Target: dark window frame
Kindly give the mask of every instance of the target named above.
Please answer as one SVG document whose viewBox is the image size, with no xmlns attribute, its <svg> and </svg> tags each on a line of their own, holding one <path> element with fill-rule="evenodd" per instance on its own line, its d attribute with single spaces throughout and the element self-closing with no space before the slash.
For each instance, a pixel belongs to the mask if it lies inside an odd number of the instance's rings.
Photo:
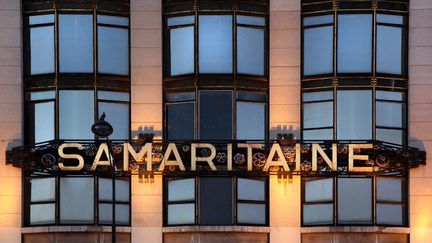
<svg viewBox="0 0 432 243">
<path fill-rule="evenodd" d="M 242 226 L 269 226 L 269 176 L 255 177 L 238 177 L 226 175 L 214 176 L 204 176 L 175 177 L 165 176 L 163 178 L 163 226 L 166 227 L 184 226 L 197 225 L 208 226 L 199 223 L 200 216 L 199 207 L 200 199 L 199 186 L 201 177 L 221 178 L 231 178 L 232 182 L 231 186 L 233 190 L 232 193 L 233 194 L 232 201 L 232 223 L 230 224 L 217 225 L 211 224 L 211 226 L 233 226 L 237 225 Z M 168 181 L 171 180 L 192 179 L 190 178 L 195 178 L 195 199 L 191 200 L 175 202 L 168 202 Z M 265 212 L 265 224 L 257 224 L 239 223 L 237 216 L 237 210 L 238 204 L 243 202 L 252 203 L 265 205 L 266 209 Z M 265 199 L 264 201 L 246 200 L 238 200 L 238 178 L 244 178 L 256 180 L 264 181 L 264 187 Z M 168 224 L 168 205 L 179 204 L 187 204 L 190 203 L 195 203 L 195 222 L 192 224 Z"/>
<path fill-rule="evenodd" d="M 317 177 L 309 177 L 305 176 L 301 178 L 301 226 L 304 227 L 338 226 L 372 226 L 395 227 L 408 227 L 408 215 L 409 211 L 408 198 L 408 194 L 407 192 L 409 184 L 407 175 L 403 175 L 406 173 L 401 173 L 398 175 L 379 175 L 351 176 Z M 352 179 L 359 178 L 371 178 L 371 208 L 372 212 L 370 224 L 360 223 L 357 224 L 353 223 L 339 223 L 338 220 L 338 191 L 337 193 L 338 188 L 337 184 L 338 182 L 338 178 L 348 178 Z M 333 178 L 333 200 L 324 202 L 306 202 L 305 197 L 306 197 L 305 188 L 306 181 L 324 179 L 328 179 Z M 377 181 L 376 183 L 377 178 L 396 178 L 401 180 L 401 193 L 402 197 L 401 202 L 389 202 L 381 201 L 377 200 Z M 304 219 L 304 206 L 307 205 L 328 204 L 333 203 L 333 215 L 332 219 L 333 223 L 329 224 L 305 224 Z M 377 204 L 394 205 L 402 205 L 402 225 L 392 224 L 381 224 L 377 223 Z"/>
<path fill-rule="evenodd" d="M 99 204 L 101 203 L 112 204 L 112 200 L 110 201 L 99 201 L 99 188 L 98 184 L 99 178 L 105 178 L 111 180 L 111 177 L 99 176 L 91 176 L 81 175 L 65 176 L 61 175 L 59 176 L 55 176 L 43 174 L 33 175 L 29 172 L 25 172 L 23 177 L 24 179 L 24 183 L 23 187 L 24 193 L 23 208 L 23 226 L 28 227 L 55 226 L 73 225 L 80 226 L 108 226 L 112 224 L 108 223 L 100 223 L 98 213 L 99 215 Z M 93 223 L 62 223 L 60 219 L 60 212 L 61 208 L 60 201 L 60 192 L 61 188 L 60 183 L 61 178 L 89 178 L 93 179 L 94 194 L 93 201 Z M 31 179 L 40 179 L 43 178 L 55 178 L 55 201 L 31 202 Z M 55 214 L 54 223 L 50 224 L 30 224 L 30 209 L 31 205 L 49 204 L 50 203 L 54 203 L 55 210 Z M 129 222 L 126 224 L 124 224 L 117 222 L 117 225 L 122 226 L 131 226 L 132 218 L 132 204 L 131 202 L 132 198 L 131 194 L 132 186 L 132 181 L 130 177 L 120 177 L 115 180 L 125 180 L 129 182 L 129 202 L 123 202 L 116 200 L 116 204 L 129 205 Z"/>
</svg>

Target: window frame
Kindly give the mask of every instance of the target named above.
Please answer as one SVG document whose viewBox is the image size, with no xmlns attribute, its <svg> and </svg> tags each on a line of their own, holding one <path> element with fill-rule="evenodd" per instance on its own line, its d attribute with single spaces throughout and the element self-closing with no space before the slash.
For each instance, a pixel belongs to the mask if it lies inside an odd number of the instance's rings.
<svg viewBox="0 0 432 243">
<path fill-rule="evenodd" d="M 73 225 L 76 226 L 108 226 L 112 224 L 108 223 L 99 223 L 99 203 L 106 203 L 113 201 L 99 201 L 99 189 L 98 182 L 99 178 L 111 179 L 110 177 L 102 176 L 74 175 L 66 176 L 62 175 L 58 176 L 54 176 L 45 174 L 28 174 L 31 172 L 26 172 L 24 177 L 24 203 L 23 226 L 30 227 L 55 226 Z M 93 201 L 93 223 L 62 223 L 60 217 L 60 212 L 61 208 L 60 201 L 60 195 L 61 191 L 60 182 L 61 178 L 91 178 L 93 181 L 94 194 Z M 31 180 L 40 178 L 54 178 L 55 182 L 55 198 L 53 201 L 33 202 L 31 200 Z M 31 224 L 30 221 L 31 213 L 30 209 L 31 205 L 51 204 L 49 203 L 54 203 L 55 213 L 54 223 L 48 224 Z M 129 205 L 129 212 L 128 214 L 129 220 L 128 224 L 124 224 L 117 222 L 117 226 L 131 226 L 132 220 L 132 198 L 131 194 L 132 186 L 132 182 L 131 177 L 116 177 L 116 180 L 125 180 L 129 182 L 129 202 L 121 202 L 116 200 L 116 204 Z"/>
<path fill-rule="evenodd" d="M 346 175 L 327 177 L 302 176 L 301 181 L 301 227 L 311 227 L 334 226 L 372 226 L 395 227 L 408 227 L 408 216 L 409 210 L 407 190 L 408 190 L 408 177 L 401 172 L 400 174 L 366 175 Z M 371 211 L 371 223 L 340 223 L 338 220 L 338 178 L 348 178 L 352 179 L 361 178 L 369 178 L 371 181 L 371 205 L 370 203 Z M 323 203 L 328 205 L 331 201 L 333 205 L 333 215 L 332 219 L 333 223 L 329 224 L 305 224 L 304 219 L 304 206 L 307 205 L 316 204 L 317 203 L 309 203 L 305 201 L 306 194 L 305 189 L 306 181 L 317 179 L 333 179 L 333 200 Z M 402 197 L 401 202 L 389 202 L 377 200 L 377 178 L 391 178 L 400 179 L 401 183 L 401 195 Z M 394 224 L 379 224 L 377 218 L 377 204 L 392 205 L 401 205 L 402 209 L 402 225 Z M 317 204 L 323 204 L 321 201 Z"/>
<path fill-rule="evenodd" d="M 189 226 L 191 225 L 202 226 L 269 226 L 269 180 L 268 176 L 251 177 L 247 177 L 226 175 L 204 175 L 200 176 L 163 176 L 163 227 Z M 200 186 L 200 179 L 205 177 L 209 178 L 231 178 L 232 184 L 231 183 L 233 196 L 232 199 L 232 217 L 231 224 L 216 225 L 214 224 L 199 224 L 200 214 L 199 208 L 200 198 L 200 194 L 199 190 Z M 173 180 L 190 179 L 195 178 L 195 199 L 193 200 L 182 201 L 173 203 L 168 201 L 168 181 Z M 240 223 L 238 222 L 237 211 L 238 204 L 244 202 L 250 202 L 266 206 L 265 214 L 265 224 Z M 246 200 L 238 200 L 238 178 L 246 178 L 248 179 L 264 181 L 264 201 Z M 195 203 L 195 222 L 192 224 L 168 224 L 168 206 L 174 204 L 187 204 L 190 203 Z"/>
</svg>

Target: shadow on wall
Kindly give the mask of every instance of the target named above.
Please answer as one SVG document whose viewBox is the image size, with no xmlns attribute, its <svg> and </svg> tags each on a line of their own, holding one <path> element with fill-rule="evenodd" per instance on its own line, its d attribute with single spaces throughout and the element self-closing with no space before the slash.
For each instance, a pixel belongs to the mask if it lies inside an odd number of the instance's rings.
<svg viewBox="0 0 432 243">
<path fill-rule="evenodd" d="M 154 137 L 157 139 L 162 138 L 162 131 L 160 130 L 155 130 L 154 126 L 139 126 L 137 130 L 132 130 L 131 135 L 131 136 L 133 139 L 137 138 L 139 134 L 154 134 Z"/>
<path fill-rule="evenodd" d="M 292 125 L 276 125 L 278 126 L 272 127 L 270 129 L 270 135 L 269 137 L 271 140 L 276 139 L 278 134 L 293 134 L 293 139 L 300 139 L 300 131 L 298 128 L 294 128 L 294 126 Z"/>
<path fill-rule="evenodd" d="M 423 141 L 415 137 L 409 137 L 408 140 L 408 146 L 410 147 L 414 147 L 420 149 L 422 151 L 426 151 L 426 154 L 429 152 L 427 151 L 423 142 Z"/>
</svg>

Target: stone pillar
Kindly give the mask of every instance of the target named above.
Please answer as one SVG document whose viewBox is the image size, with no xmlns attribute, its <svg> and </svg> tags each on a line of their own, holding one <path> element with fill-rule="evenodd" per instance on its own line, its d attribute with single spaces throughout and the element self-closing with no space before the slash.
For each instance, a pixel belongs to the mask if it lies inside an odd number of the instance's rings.
<svg viewBox="0 0 432 243">
<path fill-rule="evenodd" d="M 300 0 L 271 0 L 270 3 L 270 139 L 274 139 L 278 133 L 293 133 L 296 138 L 300 138 L 300 124 L 301 120 L 300 111 L 300 62 L 301 52 L 300 23 L 301 19 L 300 14 Z M 300 176 L 294 176 L 292 183 L 286 182 L 278 182 L 277 176 L 270 176 L 270 242 L 301 242 L 300 232 L 301 218 L 300 201 Z"/>
<path fill-rule="evenodd" d="M 432 98 L 431 94 L 432 90 L 432 4 L 430 0 L 410 0 L 410 7 L 409 36 L 409 140 L 410 146 L 415 146 L 427 151 L 427 165 L 414 169 L 410 169 L 410 186 L 409 190 L 410 198 L 410 209 L 409 214 L 411 231 L 410 238 L 410 242 L 416 243 L 432 241 L 432 134 Z"/>
<path fill-rule="evenodd" d="M 131 120 L 132 136 L 136 136 L 139 133 L 154 133 L 156 137 L 162 137 L 162 23 L 162 0 L 131 0 L 131 95 Z M 156 176 L 153 183 L 139 183 L 138 176 L 132 176 L 132 242 L 150 242 L 155 243 L 162 242 L 162 176 Z"/>
<path fill-rule="evenodd" d="M 7 149 L 22 145 L 22 63 L 21 18 L 20 1 L 12 0 L 2 0 L 0 3 L 0 242 L 17 243 L 21 242 L 21 203 L 22 199 L 21 190 L 21 171 L 20 169 L 5 165 L 5 154 Z"/>
</svg>

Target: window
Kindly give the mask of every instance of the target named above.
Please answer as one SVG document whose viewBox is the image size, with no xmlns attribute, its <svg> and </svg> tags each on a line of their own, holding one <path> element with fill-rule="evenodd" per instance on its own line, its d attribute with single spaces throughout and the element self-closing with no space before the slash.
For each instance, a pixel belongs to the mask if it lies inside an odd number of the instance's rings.
<svg viewBox="0 0 432 243">
<path fill-rule="evenodd" d="M 123 225 L 128 225 L 130 221 L 130 182 L 125 179 L 116 179 L 115 184 L 116 189 L 115 198 L 115 210 L 116 224 Z M 99 199 L 98 208 L 98 220 L 99 224 L 112 224 L 112 206 L 113 202 L 112 195 L 112 178 L 98 178 L 98 201 Z"/>
<path fill-rule="evenodd" d="M 406 101 L 405 97 L 407 92 L 407 49 L 406 12 L 396 13 L 383 9 L 384 5 L 377 6 L 377 11 L 373 11 L 365 5 L 355 3 L 351 4 L 342 4 L 336 8 L 321 4 L 304 1 L 302 5 L 302 61 L 302 138 L 309 140 L 375 140 L 402 145 L 406 145 Z M 399 3 L 395 3 L 401 9 L 406 8 Z"/>
<path fill-rule="evenodd" d="M 252 75 L 263 76 L 265 71 L 264 67 L 265 65 L 265 19 L 261 17 L 253 17 L 249 16 L 237 15 L 237 72 L 240 74 L 245 74 Z"/>
<path fill-rule="evenodd" d="M 25 222 L 25 226 L 44 225 L 67 225 L 84 224 L 89 225 L 94 224 L 103 225 L 107 225 L 111 224 L 112 218 L 112 201 L 111 178 L 98 178 L 86 176 L 49 177 L 34 175 L 26 179 L 26 193 L 29 207 L 26 207 Z M 119 225 L 130 225 L 130 181 L 126 178 L 116 178 L 116 223 Z M 97 199 L 98 204 L 94 205 Z M 56 217 L 57 213 L 60 217 Z M 98 215 L 97 219 L 94 215 Z"/>
<path fill-rule="evenodd" d="M 334 198 L 333 187 L 333 178 L 305 178 L 304 181 L 303 190 L 302 194 L 304 195 L 303 200 L 302 213 L 303 211 L 303 225 L 327 225 L 333 223 L 333 210 L 334 206 L 333 202 Z"/>
<path fill-rule="evenodd" d="M 228 140 L 232 138 L 232 92 L 228 91 L 201 91 L 199 98 L 199 114 L 200 112 L 199 121 L 199 125 L 200 131 L 199 135 L 200 139 L 206 140 L 210 139 L 221 140 Z"/>
<path fill-rule="evenodd" d="M 54 73 L 54 14 L 48 14 L 46 15 L 40 15 L 30 16 L 28 20 L 29 29 L 30 49 L 29 57 L 30 61 L 27 67 L 30 74 L 34 75 L 41 74 Z"/>
<path fill-rule="evenodd" d="M 113 126 L 114 131 L 110 138 L 115 139 L 124 140 L 129 138 L 129 93 L 98 90 L 98 96 L 97 109 L 94 105 L 95 100 L 94 91 L 84 90 L 60 90 L 58 94 L 59 112 L 55 111 L 56 96 L 54 91 L 47 91 L 31 92 L 27 93 L 27 109 L 30 118 L 26 125 L 28 132 L 29 141 L 33 143 L 43 142 L 56 139 L 55 132 L 56 134 L 55 117 L 59 116 L 59 133 L 58 138 L 67 140 L 86 139 L 93 139 L 94 137 L 90 129 L 95 120 L 95 112 L 98 111 L 98 117 L 104 113 L 107 115 L 106 120 Z"/>
<path fill-rule="evenodd" d="M 406 64 L 405 55 L 406 57 L 405 48 L 405 37 L 406 35 L 404 25 L 405 20 L 403 16 L 384 14 L 377 14 L 376 21 L 377 19 L 377 55 L 377 72 L 382 73 L 400 75 L 406 73 Z"/>
<path fill-rule="evenodd" d="M 194 53 L 195 44 L 194 39 L 194 25 L 195 21 L 194 16 L 184 16 L 178 17 L 169 18 L 167 25 L 169 29 L 170 49 L 169 47 L 170 55 L 170 65 L 167 66 L 171 68 L 169 74 L 172 76 L 194 73 L 194 68 L 195 64 Z"/>
<path fill-rule="evenodd" d="M 333 92 L 329 91 L 324 91 L 320 92 L 312 92 L 303 94 L 303 139 L 326 139 L 331 140 L 333 137 L 333 102 Z"/>
<path fill-rule="evenodd" d="M 59 14 L 59 67 L 61 73 L 89 73 L 93 72 L 93 16 L 85 14 Z"/>
<path fill-rule="evenodd" d="M 333 15 L 322 15 L 324 16 L 308 17 L 303 18 L 303 28 L 304 26 L 303 35 L 303 75 L 314 75 L 332 73 L 333 71 Z"/>
<path fill-rule="evenodd" d="M 228 15 L 199 15 L 199 73 L 232 73 L 232 16 Z"/>
<path fill-rule="evenodd" d="M 128 29 L 129 25 L 129 19 L 126 17 L 122 17 L 103 15 L 97 15 L 98 27 L 98 73 L 121 75 L 129 75 L 129 33 Z"/>
<path fill-rule="evenodd" d="M 27 94 L 27 109 L 30 117 L 33 117 L 33 119 L 26 121 L 26 125 L 29 131 L 34 131 L 34 133 L 28 134 L 29 138 L 33 143 L 37 143 L 52 140 L 55 138 L 55 91 L 42 91 L 40 92 L 33 92 Z"/>
<path fill-rule="evenodd" d="M 107 116 L 107 121 L 113 125 L 114 129 L 111 139 L 128 139 L 130 130 L 129 99 L 130 86 L 129 65 L 129 10 L 124 11 L 123 4 L 129 9 L 129 3 L 118 3 L 116 17 L 111 10 L 102 5 L 98 6 L 97 15 L 93 10 L 94 5 L 89 6 L 81 4 L 70 5 L 58 4 L 53 5 L 57 9 L 48 9 L 42 14 L 35 14 L 33 3 L 27 3 L 24 12 L 24 37 L 26 42 L 24 52 L 26 107 L 26 144 L 38 143 L 56 139 L 74 140 L 95 138 L 90 129 L 96 118 L 104 112 Z M 79 13 L 72 9 L 79 8 Z"/>
<path fill-rule="evenodd" d="M 23 1 L 23 41 L 25 112 L 25 144 L 30 145 L 50 142 L 57 140 L 74 141 L 95 139 L 90 127 L 104 112 L 108 121 L 113 127 L 114 132 L 109 139 L 126 140 L 130 139 L 130 82 L 129 19 L 130 5 L 129 0 L 108 4 L 97 1 L 92 4 L 76 1 L 60 1 Z M 110 225 L 112 220 L 111 207 L 113 200 L 110 194 L 111 188 L 110 179 L 87 175 L 68 175 L 54 176 L 52 172 L 34 171 L 25 171 L 24 183 L 24 226 L 57 225 Z M 129 178 L 117 178 L 116 211 L 116 220 L 119 225 L 130 225 L 130 185 Z"/>
<path fill-rule="evenodd" d="M 373 177 L 357 176 L 355 177 L 344 177 L 326 178 L 306 177 L 302 178 L 302 226 L 332 225 L 369 225 L 406 226 L 406 205 L 404 195 L 407 186 L 405 177 L 391 176 L 379 176 Z M 375 200 L 373 194 L 376 193 Z"/>
<path fill-rule="evenodd" d="M 338 73 L 370 73 L 372 68 L 372 14 L 340 14 L 338 17 L 338 39 L 337 62 L 338 64 L 337 69 Z"/>
<path fill-rule="evenodd" d="M 266 124 L 267 114 L 266 95 L 258 93 L 246 92 L 241 91 L 237 92 L 237 102 L 233 102 L 233 91 L 211 90 L 203 90 L 199 91 L 198 106 L 196 108 L 195 96 L 195 92 L 174 93 L 166 95 L 166 119 L 167 127 L 166 131 L 168 140 L 192 140 L 195 136 L 195 126 L 198 126 L 199 135 L 198 138 L 204 140 L 231 140 L 234 136 L 238 139 L 243 140 L 264 140 L 266 136 Z M 198 118 L 198 125 L 195 124 L 195 118 Z M 234 115 L 234 104 L 236 107 L 236 112 Z M 234 122 L 236 125 L 236 131 L 234 131 Z"/>
<path fill-rule="evenodd" d="M 195 70 L 199 70 L 196 75 L 218 74 L 222 75 L 227 74 L 237 74 L 241 75 L 254 76 L 262 77 L 266 75 L 267 36 L 267 22 L 264 13 L 257 15 L 244 15 L 244 12 L 236 15 L 228 14 L 224 11 L 210 15 L 204 12 L 197 15 L 170 16 L 165 19 L 165 35 L 166 41 L 165 70 L 165 77 L 170 77 L 186 75 L 195 75 Z M 195 31 L 198 33 L 195 38 Z"/>
<path fill-rule="evenodd" d="M 210 177 L 202 176 L 195 178 L 180 178 L 166 177 L 165 180 L 165 214 L 165 225 L 189 225 L 193 224 L 204 225 L 231 225 L 235 224 L 244 225 L 268 225 L 267 212 L 268 199 L 267 192 L 267 178 L 255 178 L 217 177 Z M 235 211 L 232 207 L 236 207 Z"/>
</svg>

